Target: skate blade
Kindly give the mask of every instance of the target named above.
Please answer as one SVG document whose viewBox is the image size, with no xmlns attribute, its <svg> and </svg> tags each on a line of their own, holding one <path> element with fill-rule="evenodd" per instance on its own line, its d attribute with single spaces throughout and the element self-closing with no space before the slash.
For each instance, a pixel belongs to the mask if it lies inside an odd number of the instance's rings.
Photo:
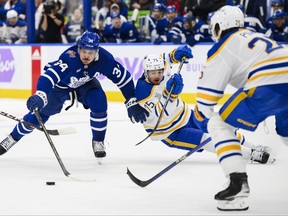
<svg viewBox="0 0 288 216">
<path fill-rule="evenodd" d="M 230 201 L 226 200 L 224 200 L 218 201 L 217 205 L 217 209 L 223 211 L 244 211 L 248 210 L 249 206 L 248 202 L 247 197 L 239 197 Z"/>
</svg>

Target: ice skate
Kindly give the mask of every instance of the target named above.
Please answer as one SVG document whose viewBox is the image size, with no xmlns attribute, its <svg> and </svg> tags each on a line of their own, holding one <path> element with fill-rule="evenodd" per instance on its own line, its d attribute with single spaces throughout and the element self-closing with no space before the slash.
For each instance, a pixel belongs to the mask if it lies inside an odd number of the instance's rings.
<svg viewBox="0 0 288 216">
<path fill-rule="evenodd" d="M 2 155 L 6 153 L 11 147 L 17 143 L 17 141 L 15 141 L 11 135 L 10 133 L 0 144 L 0 155 Z"/>
<path fill-rule="evenodd" d="M 251 150 L 250 160 L 253 162 L 257 162 L 263 164 L 269 163 L 273 163 L 277 160 L 274 158 L 270 157 L 270 153 L 271 151 L 270 147 L 264 146 L 257 146 Z"/>
<path fill-rule="evenodd" d="M 104 143 L 100 141 L 101 142 L 95 141 L 93 139 L 92 144 L 92 145 L 95 157 L 97 158 L 99 164 L 102 164 L 102 158 L 106 156 L 105 147 Z"/>
<path fill-rule="evenodd" d="M 221 191 L 216 194 L 214 198 L 218 201 L 217 205 L 217 209 L 218 209 L 222 211 L 243 211 L 248 210 L 249 206 L 247 201 L 250 191 L 247 179 L 247 174 L 245 173 L 231 173 L 230 176 L 230 183 L 228 187 L 224 190 Z"/>
</svg>

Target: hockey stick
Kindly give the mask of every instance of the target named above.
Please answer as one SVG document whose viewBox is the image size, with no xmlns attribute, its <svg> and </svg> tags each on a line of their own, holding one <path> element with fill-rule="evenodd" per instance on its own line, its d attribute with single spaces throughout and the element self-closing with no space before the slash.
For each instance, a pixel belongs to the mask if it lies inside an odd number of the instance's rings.
<svg viewBox="0 0 288 216">
<path fill-rule="evenodd" d="M 174 91 L 175 84 L 174 82 L 169 93 L 166 100 L 164 105 L 159 115 L 158 121 L 157 121 L 155 126 L 151 132 L 142 140 L 136 144 L 134 145 L 136 146 L 142 143 L 154 134 L 158 127 L 163 116 L 164 111 L 165 111 L 171 96 L 173 89 Z M 186 58 L 183 58 L 178 68 L 177 73 L 178 74 L 180 74 L 182 68 Z"/>
<path fill-rule="evenodd" d="M 151 178 L 147 180 L 143 181 L 134 176 L 128 168 L 127 166 L 127 173 L 131 180 L 136 184 L 141 187 L 145 187 L 156 180 L 157 179 L 171 169 L 184 160 L 192 154 L 200 149 L 209 142 L 211 141 L 211 137 L 208 138 L 197 146 L 197 147 L 191 150 L 184 155 L 182 156 L 167 167 L 161 171 Z"/>
<path fill-rule="evenodd" d="M 2 111 L 0 111 L 0 114 L 3 116 L 7 117 L 11 119 L 19 122 L 31 127 L 39 130 L 43 132 L 43 129 L 40 127 L 36 125 L 19 118 L 16 117 L 12 115 Z M 63 135 L 76 133 L 76 130 L 74 128 L 70 127 L 69 128 L 57 129 L 47 129 L 47 132 L 51 135 Z"/>
<path fill-rule="evenodd" d="M 66 176 L 72 179 L 79 181 L 95 181 L 95 179 L 87 180 L 82 180 L 76 177 L 71 175 L 70 172 L 68 172 L 61 159 L 53 142 L 50 136 L 49 135 L 47 130 L 43 122 L 39 113 L 38 109 L 35 109 L 34 112 L 39 123 L 44 132 L 47 139 L 53 151 L 55 156 L 56 156 L 58 162 L 65 176 Z"/>
</svg>

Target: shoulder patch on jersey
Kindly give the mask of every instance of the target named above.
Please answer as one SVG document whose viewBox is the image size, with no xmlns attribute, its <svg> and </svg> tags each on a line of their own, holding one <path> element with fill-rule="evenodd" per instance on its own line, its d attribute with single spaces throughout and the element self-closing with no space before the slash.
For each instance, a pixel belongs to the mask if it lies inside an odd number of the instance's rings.
<svg viewBox="0 0 288 216">
<path fill-rule="evenodd" d="M 70 58 L 75 58 L 76 56 L 76 52 L 75 52 L 72 50 L 68 50 L 66 53 L 68 54 Z"/>
</svg>

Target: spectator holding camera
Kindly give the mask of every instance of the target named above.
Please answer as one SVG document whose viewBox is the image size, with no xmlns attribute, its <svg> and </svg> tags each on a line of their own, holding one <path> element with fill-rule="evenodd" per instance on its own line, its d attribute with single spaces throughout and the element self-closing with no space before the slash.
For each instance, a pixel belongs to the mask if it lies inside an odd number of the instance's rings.
<svg viewBox="0 0 288 216">
<path fill-rule="evenodd" d="M 64 25 L 64 16 L 57 12 L 60 10 L 61 6 L 61 2 L 59 0 L 53 1 L 55 0 L 46 0 L 44 4 L 42 17 L 41 18 L 38 30 L 37 42 L 46 43 L 62 43 L 61 30 L 61 29 Z"/>
</svg>

